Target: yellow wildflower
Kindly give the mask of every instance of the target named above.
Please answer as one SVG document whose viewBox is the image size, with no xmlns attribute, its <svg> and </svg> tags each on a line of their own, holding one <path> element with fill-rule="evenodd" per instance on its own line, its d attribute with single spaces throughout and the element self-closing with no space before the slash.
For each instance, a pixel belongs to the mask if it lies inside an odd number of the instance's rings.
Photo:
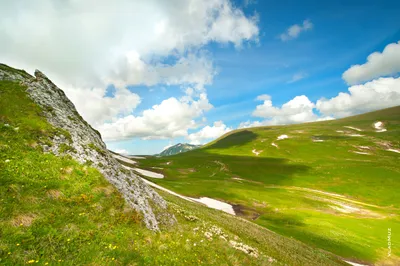
<svg viewBox="0 0 400 266">
<path fill-rule="evenodd" d="M 17 243 L 16 246 L 19 246 L 21 244 Z"/>
<path fill-rule="evenodd" d="M 31 264 L 35 262 L 35 260 L 29 260 L 28 263 Z"/>
</svg>

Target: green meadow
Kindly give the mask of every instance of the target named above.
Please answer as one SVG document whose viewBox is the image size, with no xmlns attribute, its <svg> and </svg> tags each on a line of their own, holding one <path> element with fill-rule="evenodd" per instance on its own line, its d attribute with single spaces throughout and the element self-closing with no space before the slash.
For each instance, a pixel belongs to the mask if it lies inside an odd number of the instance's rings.
<svg viewBox="0 0 400 266">
<path fill-rule="evenodd" d="M 193 197 L 208 197 L 224 201 L 233 205 L 237 215 L 280 234 L 303 242 L 311 246 L 326 250 L 354 262 L 382 265 L 400 265 L 400 233 L 400 221 L 399 217 L 400 157 L 400 106 L 338 120 L 282 126 L 270 126 L 235 130 L 204 146 L 200 149 L 169 157 L 149 157 L 144 160 L 138 160 L 140 167 L 163 173 L 166 178 L 149 180 L 181 194 Z M 379 132 L 375 127 L 375 122 L 382 122 L 385 131 Z M 388 230 L 391 230 L 391 248 L 388 248 Z"/>
<path fill-rule="evenodd" d="M 177 223 L 170 227 L 162 227 L 160 232 L 154 232 L 147 229 L 141 219 L 141 214 L 129 207 L 115 188 L 109 184 L 97 170 L 89 165 L 82 165 L 68 157 L 58 157 L 42 152 L 41 144 L 52 145 L 51 138 L 61 130 L 53 127 L 46 121 L 43 111 L 28 98 L 24 87 L 16 83 L 0 80 L 0 265 L 23 265 L 27 264 L 44 265 L 294 265 L 345 265 L 339 258 L 326 252 L 313 248 L 293 239 L 276 234 L 246 220 L 179 199 L 161 192 L 169 204 L 169 209 L 176 217 Z"/>
</svg>

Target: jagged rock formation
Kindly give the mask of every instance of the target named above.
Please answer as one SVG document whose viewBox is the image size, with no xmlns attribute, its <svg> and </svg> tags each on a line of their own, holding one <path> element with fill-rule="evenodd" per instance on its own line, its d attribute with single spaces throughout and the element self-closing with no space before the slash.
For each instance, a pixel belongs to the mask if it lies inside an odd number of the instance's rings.
<svg viewBox="0 0 400 266">
<path fill-rule="evenodd" d="M 116 187 L 122 194 L 127 202 L 135 209 L 143 214 L 144 221 L 147 227 L 152 230 L 159 230 L 160 223 L 170 224 L 175 222 L 175 217 L 167 212 L 167 204 L 155 191 L 146 184 L 134 173 L 122 167 L 112 156 L 106 148 L 99 132 L 94 129 L 80 116 L 72 102 L 68 99 L 64 92 L 51 82 L 44 74 L 37 70 L 35 70 L 35 78 L 24 71 L 11 68 L 5 65 L 0 64 L 0 80 L 8 80 L 20 82 L 27 87 L 27 94 L 42 108 L 49 123 L 55 127 L 61 129 L 57 135 L 53 137 L 51 145 L 42 145 L 44 151 L 53 153 L 58 156 L 63 155 L 69 155 L 80 163 L 89 163 L 100 171 L 108 181 Z"/>
<path fill-rule="evenodd" d="M 186 144 L 179 143 L 178 144 L 171 146 L 164 150 L 159 154 L 157 155 L 162 156 L 169 156 L 177 154 L 199 148 L 202 146 L 200 145 L 195 145 L 184 143 Z"/>
</svg>

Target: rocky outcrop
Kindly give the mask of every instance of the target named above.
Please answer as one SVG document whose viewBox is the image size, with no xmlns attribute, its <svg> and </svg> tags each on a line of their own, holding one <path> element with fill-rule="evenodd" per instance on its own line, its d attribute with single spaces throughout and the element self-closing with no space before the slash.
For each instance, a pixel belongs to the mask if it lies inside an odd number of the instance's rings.
<svg viewBox="0 0 400 266">
<path fill-rule="evenodd" d="M 94 129 L 80 116 L 72 102 L 68 99 L 64 92 L 51 82 L 44 74 L 37 70 L 34 77 L 23 71 L 14 69 L 4 65 L 0 65 L 0 80 L 8 80 L 20 82 L 26 86 L 28 95 L 42 108 L 49 123 L 55 127 L 60 129 L 57 134 L 53 137 L 51 145 L 42 145 L 45 152 L 51 152 L 58 156 L 70 155 L 73 158 L 81 163 L 88 163 L 99 170 L 109 182 L 117 188 L 132 207 L 143 214 L 144 222 L 149 229 L 154 230 L 159 230 L 160 223 L 170 224 L 175 222 L 175 218 L 167 212 L 167 204 L 155 191 L 146 184 L 134 173 L 121 167 L 120 163 L 113 158 L 102 140 L 99 132 Z"/>
</svg>

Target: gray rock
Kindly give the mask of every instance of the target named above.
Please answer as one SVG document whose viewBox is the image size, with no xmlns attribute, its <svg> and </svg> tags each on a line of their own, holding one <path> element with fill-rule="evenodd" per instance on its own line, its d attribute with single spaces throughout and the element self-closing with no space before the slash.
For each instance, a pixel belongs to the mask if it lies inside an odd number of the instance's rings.
<svg viewBox="0 0 400 266">
<path fill-rule="evenodd" d="M 53 137 L 51 146 L 43 144 L 42 147 L 45 152 L 51 152 L 58 156 L 69 155 L 82 164 L 89 163 L 103 174 L 105 178 L 119 190 L 129 205 L 139 212 L 143 214 L 144 222 L 149 229 L 158 231 L 160 223 L 167 224 L 172 224 L 176 221 L 174 216 L 167 212 L 167 204 L 162 197 L 146 184 L 133 172 L 123 168 L 120 164 L 110 153 L 106 148 L 105 144 L 102 140 L 99 132 L 93 128 L 80 116 L 72 102 L 68 99 L 64 92 L 51 82 L 44 74 L 37 70 L 34 77 L 23 71 L 16 70 L 0 64 L 0 80 L 5 80 L 18 81 L 27 87 L 27 93 L 43 110 L 48 121 L 55 127 L 61 129 L 57 135 Z"/>
</svg>

